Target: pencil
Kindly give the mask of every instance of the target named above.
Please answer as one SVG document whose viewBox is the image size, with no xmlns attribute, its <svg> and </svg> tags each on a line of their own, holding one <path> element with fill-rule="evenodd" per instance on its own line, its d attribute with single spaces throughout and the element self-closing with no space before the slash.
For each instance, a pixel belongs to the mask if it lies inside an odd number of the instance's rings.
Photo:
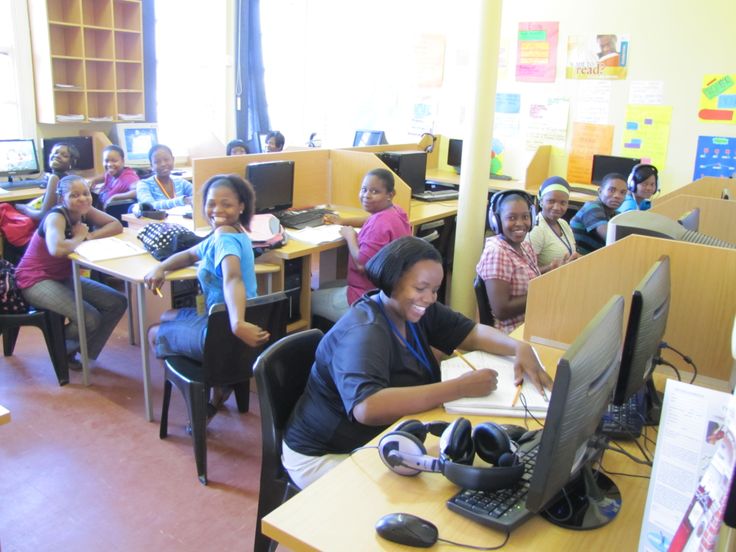
<svg viewBox="0 0 736 552">
<path fill-rule="evenodd" d="M 520 385 L 517 385 L 515 394 L 512 403 L 511 407 L 515 407 L 520 395 L 522 388 L 522 384 L 518 384 Z"/>
<path fill-rule="evenodd" d="M 477 371 L 477 369 L 460 351 L 456 350 L 455 349 L 454 354 L 459 358 L 466 364 L 474 371 Z"/>
<path fill-rule="evenodd" d="M 164 297 L 160 289 L 161 288 L 156 287 L 155 289 L 154 287 L 154 292 L 161 298 L 163 298 Z"/>
</svg>

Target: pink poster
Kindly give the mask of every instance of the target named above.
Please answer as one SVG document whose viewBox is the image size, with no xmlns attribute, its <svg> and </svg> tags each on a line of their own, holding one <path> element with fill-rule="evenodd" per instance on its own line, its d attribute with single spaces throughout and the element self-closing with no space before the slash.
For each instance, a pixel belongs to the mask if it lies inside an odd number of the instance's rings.
<svg viewBox="0 0 736 552">
<path fill-rule="evenodd" d="M 528 82 L 554 82 L 556 77 L 556 68 L 558 37 L 558 22 L 523 22 L 519 24 L 518 39 L 518 55 L 516 69 L 516 80 Z"/>
</svg>

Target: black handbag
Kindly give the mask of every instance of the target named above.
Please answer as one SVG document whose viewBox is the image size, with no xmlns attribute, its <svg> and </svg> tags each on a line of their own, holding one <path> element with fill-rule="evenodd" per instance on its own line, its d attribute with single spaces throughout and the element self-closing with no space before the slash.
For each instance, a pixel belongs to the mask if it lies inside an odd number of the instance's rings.
<svg viewBox="0 0 736 552">
<path fill-rule="evenodd" d="M 141 241 L 146 250 L 154 256 L 157 260 L 162 261 L 174 254 L 188 249 L 196 245 L 205 239 L 207 236 L 199 236 L 185 227 L 181 225 L 173 223 L 153 223 L 146 226 L 137 234 L 137 238 Z"/>
</svg>

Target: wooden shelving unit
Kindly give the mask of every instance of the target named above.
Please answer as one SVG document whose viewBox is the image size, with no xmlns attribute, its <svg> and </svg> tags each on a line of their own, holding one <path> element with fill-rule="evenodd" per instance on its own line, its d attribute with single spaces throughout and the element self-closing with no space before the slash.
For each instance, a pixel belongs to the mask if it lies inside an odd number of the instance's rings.
<svg viewBox="0 0 736 552">
<path fill-rule="evenodd" d="M 39 123 L 107 121 L 122 121 L 121 115 L 143 115 L 145 109 L 143 76 L 142 11 L 141 0 L 29 0 L 37 109 Z"/>
</svg>

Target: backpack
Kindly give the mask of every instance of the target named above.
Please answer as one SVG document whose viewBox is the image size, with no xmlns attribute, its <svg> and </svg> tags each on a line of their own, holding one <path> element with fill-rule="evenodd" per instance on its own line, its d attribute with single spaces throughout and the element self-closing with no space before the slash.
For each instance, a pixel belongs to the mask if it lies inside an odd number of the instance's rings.
<svg viewBox="0 0 736 552">
<path fill-rule="evenodd" d="M 15 266 L 11 263 L 4 259 L 0 259 L 0 314 L 20 314 L 27 313 L 30 309 L 28 304 L 17 287 L 15 279 Z"/>
<path fill-rule="evenodd" d="M 145 226 L 137 235 L 138 239 L 142 242 L 146 250 L 154 256 L 157 260 L 162 261 L 175 253 L 189 249 L 205 239 L 206 236 L 202 237 L 181 225 L 173 223 L 153 223 Z"/>
</svg>

